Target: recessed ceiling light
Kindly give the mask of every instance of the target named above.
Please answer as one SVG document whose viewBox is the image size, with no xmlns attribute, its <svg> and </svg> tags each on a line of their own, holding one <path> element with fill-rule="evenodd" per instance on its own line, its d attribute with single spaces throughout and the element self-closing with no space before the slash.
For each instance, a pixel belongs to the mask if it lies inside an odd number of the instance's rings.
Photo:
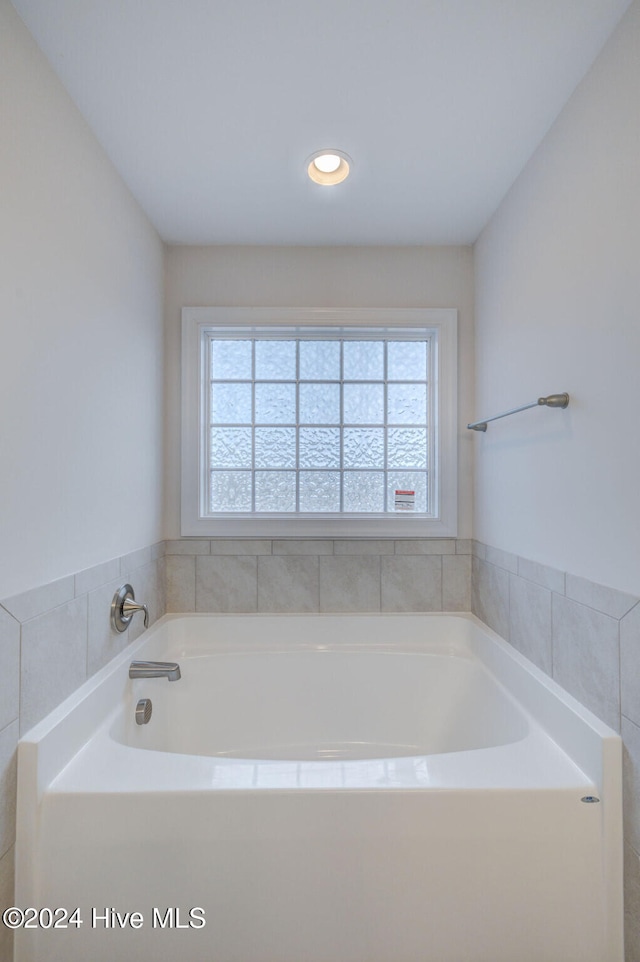
<svg viewBox="0 0 640 962">
<path fill-rule="evenodd" d="M 332 173 L 336 171 L 340 165 L 341 159 L 338 154 L 329 153 L 322 154 L 314 159 L 313 164 L 321 173 Z"/>
<path fill-rule="evenodd" d="M 352 161 L 345 152 L 334 149 L 326 149 L 315 152 L 307 161 L 307 173 L 311 180 L 318 184 L 325 186 L 335 185 L 344 181 L 349 174 Z"/>
</svg>

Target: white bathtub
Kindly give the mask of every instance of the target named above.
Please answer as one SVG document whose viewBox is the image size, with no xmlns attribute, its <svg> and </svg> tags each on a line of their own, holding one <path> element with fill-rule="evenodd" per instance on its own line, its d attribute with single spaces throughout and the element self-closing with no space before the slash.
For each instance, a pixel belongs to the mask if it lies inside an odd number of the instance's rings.
<svg viewBox="0 0 640 962">
<path fill-rule="evenodd" d="M 62 926 L 17 931 L 16 962 L 106 962 L 111 960 L 213 962 L 622 962 L 620 738 L 472 616 L 442 615 L 168 615 L 30 732 L 20 743 L 16 905 L 65 909 L 54 917 Z M 182 679 L 128 680 L 128 664 L 134 658 L 179 661 Z M 144 696 L 153 700 L 149 725 L 135 725 L 135 704 Z"/>
</svg>

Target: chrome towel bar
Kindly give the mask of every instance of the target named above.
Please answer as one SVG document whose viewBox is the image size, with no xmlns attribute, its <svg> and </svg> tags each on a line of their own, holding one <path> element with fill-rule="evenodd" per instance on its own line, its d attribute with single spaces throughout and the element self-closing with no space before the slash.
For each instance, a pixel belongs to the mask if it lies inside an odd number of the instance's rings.
<svg viewBox="0 0 640 962">
<path fill-rule="evenodd" d="M 488 422 L 503 418 L 537 406 L 544 406 L 556 408 L 567 408 L 570 399 L 568 393 L 561 393 L 538 398 L 537 400 L 530 403 L 504 412 L 491 417 L 468 424 L 467 428 L 473 430 L 486 432 Z"/>
</svg>

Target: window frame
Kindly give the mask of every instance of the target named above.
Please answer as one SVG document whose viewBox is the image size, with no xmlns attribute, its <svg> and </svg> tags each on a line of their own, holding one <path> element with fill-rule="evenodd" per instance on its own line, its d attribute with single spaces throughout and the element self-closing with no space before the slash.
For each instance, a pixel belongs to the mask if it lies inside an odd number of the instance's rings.
<svg viewBox="0 0 640 962">
<path fill-rule="evenodd" d="M 430 538 L 457 537 L 457 310 L 452 308 L 339 308 L 281 308 L 183 307 L 182 312 L 182 391 L 181 534 L 188 537 L 257 538 Z M 301 338 L 312 336 L 339 337 L 341 330 L 362 331 L 362 336 L 388 336 L 433 334 L 435 347 L 432 371 L 435 380 L 434 405 L 436 472 L 429 471 L 429 483 L 435 485 L 434 512 L 431 516 L 409 511 L 388 512 L 383 515 L 319 513 L 279 514 L 229 512 L 216 517 L 204 514 L 205 462 L 206 392 L 209 376 L 206 366 L 207 351 L 201 347 L 208 332 L 239 334 L 238 330 L 257 337 L 270 333 L 280 337 Z"/>
</svg>

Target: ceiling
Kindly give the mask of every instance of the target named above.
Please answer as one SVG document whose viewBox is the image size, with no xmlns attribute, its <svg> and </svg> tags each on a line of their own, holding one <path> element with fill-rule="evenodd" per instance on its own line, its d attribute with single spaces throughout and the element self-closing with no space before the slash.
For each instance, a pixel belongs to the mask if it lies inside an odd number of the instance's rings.
<svg viewBox="0 0 640 962">
<path fill-rule="evenodd" d="M 137 200 L 166 242 L 180 244 L 367 245 L 472 244 L 623 15 L 630 0 L 194 0 L 12 0 L 16 8 Z M 336 187 L 319 187 L 306 178 L 305 159 L 322 147 L 338 147 L 354 159 L 350 178 Z"/>
</svg>

